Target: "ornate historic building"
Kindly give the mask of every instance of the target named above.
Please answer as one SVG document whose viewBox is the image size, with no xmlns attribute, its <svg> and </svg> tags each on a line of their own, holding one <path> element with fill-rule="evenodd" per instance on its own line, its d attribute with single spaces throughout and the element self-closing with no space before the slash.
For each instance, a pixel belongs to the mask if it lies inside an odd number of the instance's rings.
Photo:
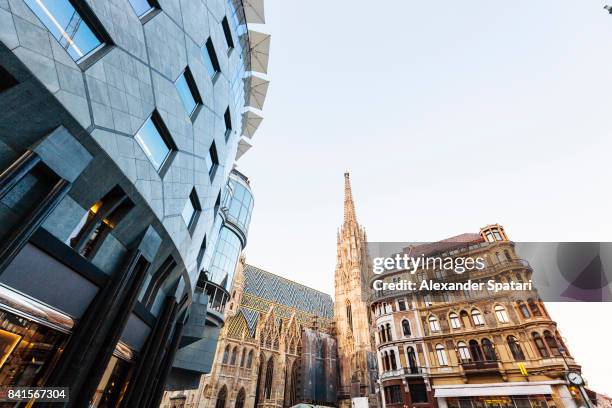
<svg viewBox="0 0 612 408">
<path fill-rule="evenodd" d="M 340 362 L 340 382 L 339 397 L 341 406 L 350 406 L 352 398 L 367 398 L 369 406 L 379 406 L 375 388 L 377 374 L 376 357 L 374 352 L 370 327 L 370 315 L 368 306 L 370 266 L 366 243 L 366 232 L 357 222 L 350 182 L 349 174 L 345 172 L 344 203 L 344 222 L 338 232 L 337 241 L 337 264 L 335 274 L 335 294 L 334 317 L 337 329 L 338 351 Z"/>
<path fill-rule="evenodd" d="M 382 395 L 387 407 L 420 406 L 437 406 L 441 408 L 577 407 L 582 405 L 579 389 L 569 384 L 568 377 L 569 372 L 580 373 L 580 367 L 573 359 L 535 289 L 488 291 L 486 283 L 483 290 L 442 290 L 423 293 L 408 291 L 375 291 L 371 305 L 377 332 L 376 337 L 381 376 Z M 444 258 L 481 257 L 484 261 L 484 268 L 463 274 L 431 268 L 418 268 L 415 275 L 404 270 L 394 270 L 381 275 L 388 282 L 432 280 L 436 282 L 465 282 L 468 278 L 474 283 L 484 283 L 492 279 L 496 282 L 516 285 L 530 282 L 533 271 L 527 262 L 521 259 L 500 225 L 489 225 L 476 234 L 465 234 L 435 243 L 413 246 L 404 249 L 404 253 Z"/>
<path fill-rule="evenodd" d="M 337 371 L 338 361 L 336 340 L 333 335 L 332 300 L 330 296 L 250 265 L 245 265 L 242 259 L 236 272 L 230 299 L 227 306 L 225 324 L 221 332 L 211 374 L 203 376 L 198 390 L 167 392 L 161 406 L 165 408 L 186 407 L 237 407 L 289 407 L 301 402 L 315 403 L 322 405 L 335 405 L 337 396 Z"/>
</svg>

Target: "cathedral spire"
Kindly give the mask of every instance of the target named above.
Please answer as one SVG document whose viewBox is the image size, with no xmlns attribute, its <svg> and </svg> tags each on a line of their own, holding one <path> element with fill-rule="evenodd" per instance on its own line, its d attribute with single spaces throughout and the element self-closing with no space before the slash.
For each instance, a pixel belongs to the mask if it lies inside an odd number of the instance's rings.
<svg viewBox="0 0 612 408">
<path fill-rule="evenodd" d="M 348 172 L 345 172 L 344 175 L 345 180 L 344 195 L 344 223 L 352 222 L 356 222 L 356 217 L 354 204 L 352 194 L 350 182 L 350 176 Z"/>
</svg>

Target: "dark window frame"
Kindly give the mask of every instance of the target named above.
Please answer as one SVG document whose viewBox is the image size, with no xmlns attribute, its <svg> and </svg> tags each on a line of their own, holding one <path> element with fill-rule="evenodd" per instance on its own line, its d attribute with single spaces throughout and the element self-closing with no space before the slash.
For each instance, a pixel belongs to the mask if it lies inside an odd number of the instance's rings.
<svg viewBox="0 0 612 408">
<path fill-rule="evenodd" d="M 147 120 L 151 119 L 156 129 L 164 142 L 169 149 L 169 151 L 157 170 L 156 170 L 162 179 L 168 170 L 177 153 L 178 148 L 173 139 L 170 132 L 158 111 L 154 110 L 148 119 L 144 121 L 141 127 L 138 131 L 140 131 L 145 124 Z M 147 157 L 148 159 L 154 167 L 155 167 L 148 156 Z M 139 147 L 142 148 L 139 143 Z"/>
<path fill-rule="evenodd" d="M 221 72 L 221 69 L 217 54 L 211 37 L 209 37 L 204 44 L 203 49 L 205 49 L 209 59 L 214 71 L 215 71 L 211 78 L 212 81 L 215 82 Z"/>
<path fill-rule="evenodd" d="M 188 223 L 187 224 L 187 228 L 190 234 L 193 234 L 194 231 L 200 216 L 202 212 L 202 208 L 194 186 L 188 197 L 190 203 L 193 207 L 194 211 Z"/>
<path fill-rule="evenodd" d="M 233 128 L 232 129 L 231 113 L 229 105 L 225 110 L 224 114 L 225 132 L 224 134 L 225 138 L 226 143 L 231 135 Z"/>
<path fill-rule="evenodd" d="M 228 56 L 235 47 L 231 32 L 231 30 L 227 16 L 224 16 L 224 17 L 221 22 L 226 42 L 228 50 L 227 49 L 228 54 Z"/>
<path fill-rule="evenodd" d="M 130 6 L 134 11 L 134 12 L 143 25 L 149 21 L 158 14 L 162 10 L 160 5 L 157 0 L 144 0 L 150 5 L 150 9 L 141 15 L 138 15 L 133 5 L 131 0 L 128 0 Z"/>
<path fill-rule="evenodd" d="M 189 67 L 190 66 L 186 66 L 182 73 L 179 76 L 174 83 L 176 89 L 176 84 L 180 78 L 184 76 L 187 84 L 195 103 L 195 106 L 191 112 L 188 112 L 188 115 L 193 123 L 196 118 L 203 105 L 203 101 L 196 84 L 195 79 Z"/>
<path fill-rule="evenodd" d="M 4 92 L 14 87 L 20 83 L 4 66 L 0 65 L 0 93 Z"/>
<path fill-rule="evenodd" d="M 209 153 L 211 157 L 212 164 L 210 169 L 209 170 L 209 175 L 211 182 L 214 180 L 219 164 L 218 154 L 215 142 L 214 140 L 209 148 Z"/>
</svg>

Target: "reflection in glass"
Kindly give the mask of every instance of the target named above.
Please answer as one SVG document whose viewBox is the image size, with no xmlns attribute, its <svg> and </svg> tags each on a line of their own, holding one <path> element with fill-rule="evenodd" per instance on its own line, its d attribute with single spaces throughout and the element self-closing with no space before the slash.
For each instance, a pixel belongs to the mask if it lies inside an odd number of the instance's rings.
<svg viewBox="0 0 612 408">
<path fill-rule="evenodd" d="M 190 116 L 195 110 L 198 104 L 199 97 L 196 90 L 194 81 L 189 70 L 187 68 L 179 77 L 175 83 L 177 90 L 185 108 Z"/>
<path fill-rule="evenodd" d="M 147 0 L 129 0 L 130 3 L 135 12 L 138 17 L 142 17 L 147 14 L 152 10 L 154 9 L 154 6 Z"/>
<path fill-rule="evenodd" d="M 92 399 L 90 402 L 90 407 L 101 408 L 111 408 L 118 407 L 123 398 L 129 383 L 132 365 L 128 362 L 121 359 L 113 355 L 108 364 Z"/>
<path fill-rule="evenodd" d="M 56 361 L 68 337 L 67 335 L 19 316 L 0 310 L 0 383 L 4 386 L 39 386 L 43 384 L 46 376 Z"/>
<path fill-rule="evenodd" d="M 209 173 L 210 179 L 213 180 L 219 163 L 218 158 L 215 142 L 213 141 L 205 158 L 205 162 Z"/>
<path fill-rule="evenodd" d="M 69 54 L 73 60 L 78 61 L 103 44 L 92 30 L 88 24 L 84 21 L 82 16 L 77 12 L 69 0 L 25 0 L 27 4 L 38 17 L 60 44 Z"/>
<path fill-rule="evenodd" d="M 216 74 L 220 71 L 220 67 L 214 46 L 211 38 L 208 38 L 205 45 L 202 49 L 203 59 L 209 74 L 211 78 L 215 78 Z"/>
<path fill-rule="evenodd" d="M 161 135 L 160 131 L 151 118 L 149 118 L 138 132 L 135 137 L 137 141 L 157 171 L 159 170 L 168 156 L 171 150 L 170 146 L 166 142 Z"/>
<path fill-rule="evenodd" d="M 210 280 L 227 289 L 231 283 L 238 258 L 242 249 L 242 243 L 236 234 L 226 227 L 222 227 L 219 236 L 217 244 L 209 270 L 210 276 Z"/>
<path fill-rule="evenodd" d="M 189 227 L 196 211 L 192 202 L 191 199 L 188 199 L 185 204 L 185 205 L 181 214 L 183 219 L 184 219 L 186 225 Z"/>
</svg>

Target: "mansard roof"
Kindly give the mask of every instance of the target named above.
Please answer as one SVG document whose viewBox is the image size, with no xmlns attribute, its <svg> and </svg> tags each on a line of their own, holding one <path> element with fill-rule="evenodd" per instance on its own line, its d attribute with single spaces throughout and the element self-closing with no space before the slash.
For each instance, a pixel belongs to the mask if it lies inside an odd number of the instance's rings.
<svg viewBox="0 0 612 408">
<path fill-rule="evenodd" d="M 333 302 L 331 296 L 324 293 L 253 266 L 246 264 L 244 271 L 244 292 L 278 304 L 317 316 L 331 319 L 333 316 Z M 245 316 L 247 321 L 252 320 L 254 316 Z"/>
</svg>

